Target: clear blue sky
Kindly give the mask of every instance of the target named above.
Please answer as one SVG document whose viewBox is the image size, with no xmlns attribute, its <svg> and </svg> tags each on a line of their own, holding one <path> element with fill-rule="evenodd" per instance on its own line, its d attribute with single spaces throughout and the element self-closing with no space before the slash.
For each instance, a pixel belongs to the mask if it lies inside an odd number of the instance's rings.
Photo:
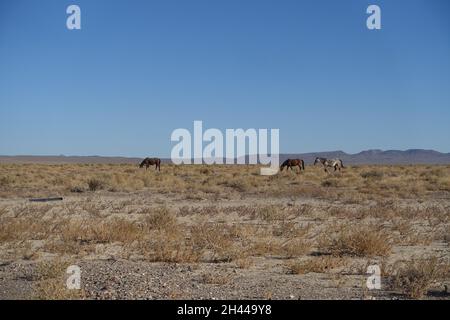
<svg viewBox="0 0 450 320">
<path fill-rule="evenodd" d="M 450 153 L 450 1 L 446 0 L 332 0 L 326 1 L 206 0 L 154 1 L 52 0 L 1 0 L 0 5 L 0 154 L 75 155 L 169 156 L 172 145 L 169 134 L 176 128 L 192 128 L 194 120 L 203 120 L 205 128 L 279 128 L 282 153 L 342 150 L 351 153 L 373 148 L 388 149 L 426 148 Z M 369 31 L 366 27 L 366 9 L 369 4 L 378 4 L 382 11 L 382 31 Z M 82 13 L 82 31 L 69 31 L 66 27 L 66 7 L 71 4 L 80 5 Z"/>
</svg>

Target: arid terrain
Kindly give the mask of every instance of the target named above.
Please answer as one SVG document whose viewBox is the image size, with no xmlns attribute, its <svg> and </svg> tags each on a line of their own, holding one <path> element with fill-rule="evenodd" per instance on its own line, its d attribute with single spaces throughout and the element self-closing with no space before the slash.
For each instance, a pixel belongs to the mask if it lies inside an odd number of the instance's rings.
<svg viewBox="0 0 450 320">
<path fill-rule="evenodd" d="M 142 169 L 130 164 L 0 164 L 0 299 L 439 299 L 450 299 L 450 165 L 347 166 L 342 172 L 326 174 L 322 168 L 308 165 L 303 172 L 284 171 L 275 176 L 259 176 L 259 166 L 234 165 L 230 166 L 182 165 L 178 166 L 163 164 L 160 172 Z M 77 264 L 81 269 L 81 290 L 66 290 L 66 267 Z M 381 290 L 369 290 L 366 285 L 368 265 L 378 265 L 381 270 Z M 63 197 L 62 201 L 36 203 L 28 200 L 41 197 Z"/>
</svg>

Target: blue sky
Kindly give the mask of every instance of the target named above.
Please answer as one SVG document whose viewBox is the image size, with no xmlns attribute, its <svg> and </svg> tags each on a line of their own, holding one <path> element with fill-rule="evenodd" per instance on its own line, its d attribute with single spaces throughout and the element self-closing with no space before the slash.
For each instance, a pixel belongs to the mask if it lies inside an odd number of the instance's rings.
<svg viewBox="0 0 450 320">
<path fill-rule="evenodd" d="M 341 150 L 352 153 L 367 149 L 398 149 L 421 148 L 450 152 L 450 2 L 446 0 L 365 0 L 291 1 L 243 0 L 123 1 L 44 0 L 40 1 L 2 0 L 0 4 L 0 154 L 140 156 L 152 155 L 169 156 L 172 145 L 170 135 L 175 128 L 192 128 L 194 120 L 202 120 L 205 128 L 279 128 L 282 153 Z M 380 5 L 382 12 L 382 30 L 372 32 L 366 28 L 366 8 L 371 4 Z M 66 27 L 66 7 L 75 3 L 81 7 L 82 30 L 69 31 Z"/>
</svg>

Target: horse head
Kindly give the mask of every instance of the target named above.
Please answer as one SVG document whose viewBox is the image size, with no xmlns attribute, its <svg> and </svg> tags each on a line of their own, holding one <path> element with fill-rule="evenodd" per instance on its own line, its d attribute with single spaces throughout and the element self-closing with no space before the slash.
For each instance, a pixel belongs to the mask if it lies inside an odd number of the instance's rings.
<svg viewBox="0 0 450 320">
<path fill-rule="evenodd" d="M 140 163 L 139 168 L 143 168 L 147 161 L 147 159 L 145 159 Z"/>
</svg>

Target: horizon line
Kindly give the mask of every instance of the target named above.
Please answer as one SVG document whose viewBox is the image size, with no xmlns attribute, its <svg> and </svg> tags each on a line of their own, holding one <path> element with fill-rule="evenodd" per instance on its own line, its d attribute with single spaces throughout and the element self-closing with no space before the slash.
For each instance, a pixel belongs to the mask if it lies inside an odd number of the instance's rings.
<svg viewBox="0 0 450 320">
<path fill-rule="evenodd" d="M 279 155 L 285 155 L 306 154 L 335 153 L 339 152 L 343 153 L 347 155 L 356 155 L 365 152 L 375 151 L 380 152 L 399 151 L 397 152 L 419 151 L 436 152 L 445 155 L 450 155 L 450 152 L 444 152 L 433 149 L 411 148 L 407 149 L 368 149 L 362 150 L 358 152 L 352 153 L 346 152 L 342 150 L 315 151 L 299 152 L 280 152 Z M 78 155 L 74 154 L 70 155 L 62 154 L 18 154 L 12 155 L 4 154 L 0 154 L 0 157 L 68 157 L 66 158 L 75 157 L 87 157 L 110 158 L 145 158 L 146 156 L 120 155 Z M 244 157 L 253 156 L 257 156 L 260 154 L 245 154 Z M 158 156 L 162 159 L 171 159 L 170 157 Z M 191 157 L 192 160 L 197 158 Z M 223 159 L 227 159 L 226 157 L 222 157 Z M 237 157 L 232 158 L 236 159 Z"/>
</svg>

